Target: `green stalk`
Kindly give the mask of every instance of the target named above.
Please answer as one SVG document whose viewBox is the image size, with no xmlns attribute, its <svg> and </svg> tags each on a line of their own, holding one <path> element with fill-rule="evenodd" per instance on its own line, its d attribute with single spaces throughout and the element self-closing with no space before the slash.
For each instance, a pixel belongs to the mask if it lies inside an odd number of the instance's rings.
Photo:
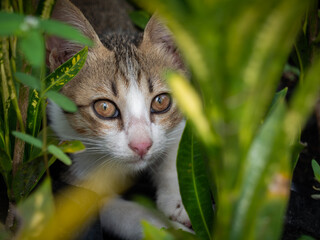
<svg viewBox="0 0 320 240">
<path fill-rule="evenodd" d="M 8 109 L 7 104 L 9 104 L 9 94 L 7 82 L 7 78 L 2 58 L 1 61 L 0 65 L 1 75 L 1 85 L 2 91 L 1 91 L 3 107 L 3 111 L 4 117 L 3 115 L 4 125 L 4 134 L 5 150 L 8 156 L 11 156 L 10 152 L 10 134 L 9 130 L 8 113 Z"/>
<path fill-rule="evenodd" d="M 55 0 L 46 0 L 44 3 L 43 9 L 41 14 L 41 18 L 46 19 L 48 19 L 49 18 L 51 14 L 52 8 L 55 2 Z"/>
<path fill-rule="evenodd" d="M 43 127 L 42 134 L 43 132 L 42 139 L 43 144 L 42 146 L 42 150 L 44 154 L 44 160 L 47 176 L 50 177 L 49 167 L 48 163 L 47 144 L 47 125 L 46 106 L 46 98 L 43 94 L 46 87 L 45 81 L 45 74 L 46 70 L 45 65 L 43 65 L 40 73 L 41 85 L 41 89 L 40 93 L 42 118 L 42 123 Z"/>
</svg>

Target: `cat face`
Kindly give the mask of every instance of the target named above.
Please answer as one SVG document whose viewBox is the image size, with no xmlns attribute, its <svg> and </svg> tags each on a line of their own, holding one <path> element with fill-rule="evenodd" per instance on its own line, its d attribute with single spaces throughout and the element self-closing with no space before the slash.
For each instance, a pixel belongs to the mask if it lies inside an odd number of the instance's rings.
<svg viewBox="0 0 320 240">
<path fill-rule="evenodd" d="M 107 35 L 99 40 L 94 31 L 82 15 L 75 11 L 79 19 L 72 18 L 72 23 L 93 40 L 95 44 L 89 51 L 86 63 L 83 68 L 76 77 L 63 87 L 62 93 L 74 101 L 78 107 L 78 113 L 65 113 L 55 105 L 51 103 L 49 107 L 49 112 L 52 122 L 52 126 L 60 138 L 69 140 L 76 139 L 82 140 L 86 147 L 85 153 L 81 153 L 87 160 L 87 168 L 93 168 L 109 164 L 122 166 L 135 171 L 140 170 L 160 159 L 165 155 L 168 148 L 172 143 L 178 141 L 181 133 L 181 122 L 183 118 L 176 105 L 164 80 L 164 72 L 169 69 L 184 71 L 168 30 L 153 18 L 149 22 L 143 35 L 134 37 L 123 35 Z M 57 42 L 56 38 L 47 43 L 50 67 L 54 69 L 80 48 L 75 45 L 70 45 L 66 42 L 59 43 L 57 48 Z M 59 11 L 55 13 L 59 20 Z M 66 4 L 69 8 L 74 6 Z"/>
</svg>

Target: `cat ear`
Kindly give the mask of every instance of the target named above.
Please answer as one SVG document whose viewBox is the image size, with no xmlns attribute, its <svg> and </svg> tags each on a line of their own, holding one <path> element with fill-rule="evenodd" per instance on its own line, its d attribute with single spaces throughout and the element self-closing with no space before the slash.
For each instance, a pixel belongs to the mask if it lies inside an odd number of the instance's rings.
<svg viewBox="0 0 320 240">
<path fill-rule="evenodd" d="M 94 45 L 99 45 L 101 43 L 98 37 L 93 28 L 78 8 L 73 5 L 69 0 L 58 0 L 56 3 L 51 17 L 56 20 L 61 21 L 70 25 L 74 27 L 84 34 L 87 37 L 93 41 Z M 75 42 L 63 39 L 53 36 L 49 36 L 46 40 L 47 64 L 50 68 L 52 72 L 55 69 L 83 48 L 83 45 L 79 44 Z"/>
<path fill-rule="evenodd" d="M 155 13 L 150 19 L 146 27 L 144 32 L 142 44 L 146 44 L 147 46 L 152 47 L 156 46 L 156 47 L 160 48 L 161 51 L 165 51 L 166 55 L 171 57 L 175 66 L 183 70 L 184 66 L 184 65 L 180 54 L 175 43 L 173 36 L 171 32 L 159 18 Z"/>
</svg>

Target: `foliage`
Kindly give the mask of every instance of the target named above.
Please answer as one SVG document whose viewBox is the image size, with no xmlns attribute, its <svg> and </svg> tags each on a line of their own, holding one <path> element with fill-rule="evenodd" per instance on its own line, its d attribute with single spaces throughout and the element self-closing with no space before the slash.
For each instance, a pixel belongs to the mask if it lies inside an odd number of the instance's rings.
<svg viewBox="0 0 320 240">
<path fill-rule="evenodd" d="M 24 9 L 29 14 L 31 2 L 13 1 L 2 1 L 0 15 L 0 60 L 1 82 L 0 91 L 1 95 L 0 104 L 0 172 L 4 179 L 7 188 L 10 207 L 5 228 L 15 232 L 16 222 L 13 213 L 14 205 L 18 204 L 23 225 L 19 233 L 24 240 L 30 232 L 38 233 L 53 213 L 53 203 L 51 193 L 50 181 L 46 180 L 38 191 L 29 197 L 30 193 L 37 185 L 46 171 L 49 176 L 48 168 L 57 158 L 70 166 L 71 160 L 65 153 L 73 152 L 84 149 L 84 145 L 80 141 L 59 143 L 57 139 L 48 136 L 49 131 L 46 125 L 46 111 L 47 99 L 51 100 L 67 111 L 73 112 L 77 110 L 74 103 L 57 91 L 77 74 L 85 63 L 88 49 L 87 46 L 46 78 L 45 55 L 45 35 L 53 35 L 75 41 L 85 45 L 91 45 L 91 41 L 85 37 L 78 31 L 69 26 L 57 21 L 47 19 L 50 14 L 50 1 L 46 1 L 40 10 L 42 16 L 23 15 Z"/>
<path fill-rule="evenodd" d="M 313 159 L 311 163 L 312 164 L 312 168 L 314 173 L 315 180 L 319 183 L 320 183 L 320 165 L 316 162 L 317 161 Z M 311 198 L 318 199 L 319 201 L 320 197 L 320 194 L 314 194 L 310 196 L 313 197 Z M 316 187 L 314 187 L 315 190 L 320 191 L 320 189 Z"/>
<path fill-rule="evenodd" d="M 157 9 L 158 13 L 165 18 L 185 59 L 189 64 L 192 74 L 191 83 L 177 73 L 168 74 L 168 82 L 178 103 L 194 128 L 195 133 L 203 143 L 208 157 L 207 163 L 210 174 L 209 182 L 216 204 L 212 235 L 212 239 L 279 239 L 289 193 L 293 164 L 292 159 L 296 160 L 300 131 L 315 103 L 319 89 L 319 71 L 320 63 L 314 42 L 316 30 L 311 31 L 314 24 L 314 13 L 318 11 L 316 1 L 283 0 L 257 1 L 184 1 L 180 0 L 162 1 L 146 1 L 140 0 L 139 4 L 153 10 Z M 299 85 L 288 104 L 284 103 L 283 96 L 277 101 L 272 99 L 293 46 L 293 62 L 299 67 L 300 77 Z M 197 222 L 202 224 L 203 230 L 208 223 L 203 223 L 203 217 L 195 214 L 201 210 L 203 204 L 207 201 L 207 197 L 201 198 L 197 208 L 185 199 L 198 197 L 195 191 L 189 191 L 186 197 L 182 194 L 184 203 L 192 223 Z M 183 177 L 179 176 L 181 192 L 186 190 L 184 179 L 190 179 L 195 172 L 182 170 L 182 166 L 178 164 L 178 171 L 182 172 Z M 192 151 L 186 156 L 179 155 L 178 163 L 192 159 Z M 197 235 L 201 236 L 201 232 L 195 228 Z M 202 172 L 193 179 L 201 178 Z M 295 42 L 299 32 L 299 41 Z"/>
<path fill-rule="evenodd" d="M 293 162 L 296 158 L 300 131 L 317 98 L 320 84 L 318 80 L 320 63 L 314 42 L 319 38 L 313 24 L 317 10 L 317 1 L 284 0 L 226 1 L 161 0 L 148 1 L 138 0 L 142 5 L 151 9 L 157 8 L 160 15 L 165 18 L 192 73 L 191 83 L 178 73 L 168 73 L 168 82 L 178 103 L 189 120 L 180 144 L 177 165 L 182 198 L 194 228 L 195 235 L 173 230 L 159 230 L 147 223 L 143 223 L 146 239 L 280 239 L 283 217 L 288 198 Z M 84 64 L 88 51 L 86 47 L 49 76 L 45 77 L 44 55 L 44 33 L 78 41 L 89 46 L 88 39 L 66 25 L 48 19 L 53 1 L 40 1 L 38 12 L 41 16 L 27 16 L 22 14 L 33 14 L 31 1 L 6 1 L 1 2 L 0 23 L 0 69 L 1 73 L 0 100 L 0 171 L 6 183 L 11 206 L 17 204 L 23 227 L 15 234 L 17 238 L 49 239 L 70 238 L 75 228 L 98 211 L 100 198 L 75 189 L 65 193 L 67 197 L 85 203 L 79 209 L 73 201 L 60 200 L 57 209 L 53 209 L 50 180 L 45 180 L 38 190 L 30 194 L 49 167 L 57 158 L 70 165 L 67 154 L 84 148 L 80 142 L 60 142 L 49 137 L 45 112 L 47 98 L 54 101 L 66 111 L 76 111 L 74 104 L 59 94 L 59 89 L 74 77 Z M 295 65 L 299 67 L 299 85 L 290 101 L 285 103 L 286 89 L 273 96 L 290 53 Z M 130 15 L 142 29 L 148 16 L 141 11 Z M 14 232 L 15 222 L 8 216 L 6 227 Z M 4 231 L 4 227 L 0 224 L 0 236 L 9 236 L 13 233 Z M 216 203 L 213 210 L 210 191 Z"/>
</svg>

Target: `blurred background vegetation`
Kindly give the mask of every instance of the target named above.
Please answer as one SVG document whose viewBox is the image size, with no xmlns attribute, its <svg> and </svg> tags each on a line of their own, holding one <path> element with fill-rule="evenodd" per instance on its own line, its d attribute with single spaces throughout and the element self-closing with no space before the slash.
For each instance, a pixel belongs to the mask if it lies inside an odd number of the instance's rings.
<svg viewBox="0 0 320 240">
<path fill-rule="evenodd" d="M 144 222 L 145 239 L 281 239 L 285 214 L 290 193 L 290 185 L 299 154 L 304 147 L 300 142 L 301 131 L 316 105 L 320 86 L 319 33 L 318 1 L 284 0 L 155 0 L 151 1 L 137 0 L 136 3 L 148 12 L 157 11 L 171 30 L 191 73 L 191 81 L 174 72 L 167 75 L 168 82 L 188 122 L 180 144 L 177 162 L 180 188 L 183 201 L 192 223 L 194 235 L 179 231 L 157 229 Z M 90 42 L 76 31 L 63 24 L 48 20 L 54 1 L 40 1 L 37 9 L 31 1 L 2 0 L 1 4 L 0 21 L 1 50 L 0 55 L 1 86 L 0 123 L 0 170 L 5 183 L 9 205 L 9 212 L 5 222 L 0 224 L 0 238 L 41 239 L 57 239 L 70 238 L 78 225 L 97 213 L 99 197 L 77 189 L 66 192 L 67 197 L 54 204 L 48 168 L 57 158 L 67 164 L 72 163 L 66 154 L 83 149 L 81 142 L 60 142 L 48 138 L 47 122 L 45 113 L 46 99 L 50 98 L 68 111 L 77 111 L 72 103 L 58 93 L 59 88 L 81 69 L 85 61 L 87 47 L 50 75 L 46 76 L 45 64 L 44 35 L 48 34 L 76 40 L 90 47 Z M 142 29 L 147 21 L 148 13 L 139 11 L 131 13 L 132 18 Z M 79 199 L 81 207 L 75 207 L 65 199 Z M 319 165 L 313 160 L 314 173 L 319 181 Z M 30 195 L 47 170 L 47 179 Z M 14 213 L 17 205 L 18 215 Z M 280 81 L 285 77 L 287 81 Z"/>
</svg>

